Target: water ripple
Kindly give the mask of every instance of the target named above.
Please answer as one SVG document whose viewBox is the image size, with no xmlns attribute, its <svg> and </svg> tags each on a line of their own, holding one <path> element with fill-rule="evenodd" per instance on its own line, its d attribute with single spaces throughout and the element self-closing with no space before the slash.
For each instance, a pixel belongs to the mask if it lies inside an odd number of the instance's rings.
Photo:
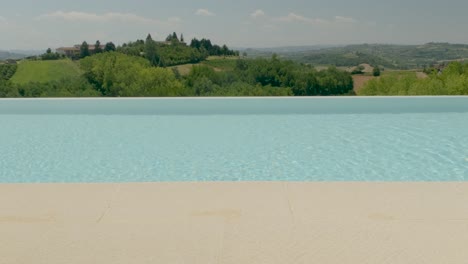
<svg viewBox="0 0 468 264">
<path fill-rule="evenodd" d="M 468 181 L 468 113 L 414 113 L 410 114 L 286 115 L 153 116 L 58 115 L 0 115 L 0 182 L 135 182 L 158 181 L 387 181 Z"/>
</svg>

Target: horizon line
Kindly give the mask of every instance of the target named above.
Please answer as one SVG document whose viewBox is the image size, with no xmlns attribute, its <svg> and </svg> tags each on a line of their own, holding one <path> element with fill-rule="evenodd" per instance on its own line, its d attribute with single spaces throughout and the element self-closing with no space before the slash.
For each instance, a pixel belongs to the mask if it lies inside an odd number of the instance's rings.
<svg viewBox="0 0 468 264">
<path fill-rule="evenodd" d="M 267 46 L 260 46 L 254 45 L 250 46 L 240 45 L 231 45 L 230 47 L 234 49 L 271 49 L 288 48 L 292 48 L 323 47 L 339 47 L 359 45 L 384 45 L 407 46 L 417 46 L 431 44 L 438 44 L 461 45 L 468 45 L 468 43 L 455 42 L 439 41 L 429 41 L 431 42 L 413 43 L 402 43 L 380 42 L 361 42 L 357 43 L 335 44 L 305 44 L 289 45 Z M 30 51 L 39 51 L 46 50 L 49 48 L 56 49 L 62 46 L 58 46 L 56 47 L 50 46 L 49 47 L 41 48 L 0 48 L 0 52 L 7 52 Z M 115 44 L 119 46 L 132 41 L 127 42 L 117 43 Z M 73 45 L 78 45 L 76 44 L 70 44 Z"/>
</svg>

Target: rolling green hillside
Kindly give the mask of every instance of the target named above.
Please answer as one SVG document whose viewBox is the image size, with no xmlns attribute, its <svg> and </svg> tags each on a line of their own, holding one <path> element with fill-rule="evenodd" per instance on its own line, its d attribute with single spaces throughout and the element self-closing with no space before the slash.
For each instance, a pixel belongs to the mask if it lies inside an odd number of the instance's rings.
<svg viewBox="0 0 468 264">
<path fill-rule="evenodd" d="M 286 51 L 279 49 L 277 51 L 273 49 L 269 52 L 276 52 L 282 59 L 290 59 L 302 63 L 309 64 L 314 66 L 331 65 L 342 67 L 349 67 L 364 64 L 378 65 L 382 67 L 393 69 L 419 69 L 450 61 L 461 60 L 468 59 L 468 45 L 462 44 L 436 43 L 429 43 L 422 45 L 402 45 L 380 44 L 369 44 L 351 45 L 339 47 L 322 48 L 320 49 L 311 46 L 310 50 L 303 49 Z M 249 57 L 263 56 L 252 51 L 247 51 Z"/>
<path fill-rule="evenodd" d="M 75 63 L 70 60 L 60 60 L 56 61 L 23 61 L 18 64 L 18 68 L 15 74 L 11 79 L 12 82 L 18 84 L 24 84 L 30 82 L 34 82 L 45 83 L 50 81 L 59 80 L 65 78 L 72 77 L 76 77 L 80 75 L 81 71 L 76 63 Z"/>
<path fill-rule="evenodd" d="M 27 56 L 27 55 L 15 53 L 10 52 L 6 51 L 0 51 L 0 60 L 13 59 L 21 59 Z"/>
</svg>

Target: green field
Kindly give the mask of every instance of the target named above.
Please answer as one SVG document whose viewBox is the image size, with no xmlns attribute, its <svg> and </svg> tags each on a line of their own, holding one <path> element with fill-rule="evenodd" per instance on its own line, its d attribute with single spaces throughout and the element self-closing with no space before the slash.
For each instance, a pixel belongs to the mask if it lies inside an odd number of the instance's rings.
<svg viewBox="0 0 468 264">
<path fill-rule="evenodd" d="M 200 64 L 213 67 L 215 70 L 220 71 L 230 71 L 235 69 L 236 63 L 239 58 L 234 56 L 228 57 L 212 56 L 207 59 Z"/>
<path fill-rule="evenodd" d="M 11 79 L 12 83 L 22 84 L 30 82 L 38 82 L 43 83 L 56 80 L 59 80 L 63 78 L 75 77 L 79 76 L 81 72 L 77 64 L 70 60 L 59 60 L 57 61 L 23 61 L 18 64 L 18 68 L 15 74 Z"/>
</svg>

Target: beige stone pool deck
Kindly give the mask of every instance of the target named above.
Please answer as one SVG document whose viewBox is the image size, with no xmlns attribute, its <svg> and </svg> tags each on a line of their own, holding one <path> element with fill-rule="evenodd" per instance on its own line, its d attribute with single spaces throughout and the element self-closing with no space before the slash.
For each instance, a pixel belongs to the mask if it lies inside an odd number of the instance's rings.
<svg viewBox="0 0 468 264">
<path fill-rule="evenodd" d="M 48 184 L 0 185 L 0 264 L 68 264 L 190 263 L 205 264 L 224 263 L 229 264 L 342 263 L 468 263 L 468 183 L 260 183 L 153 183 L 131 184 Z"/>
</svg>

